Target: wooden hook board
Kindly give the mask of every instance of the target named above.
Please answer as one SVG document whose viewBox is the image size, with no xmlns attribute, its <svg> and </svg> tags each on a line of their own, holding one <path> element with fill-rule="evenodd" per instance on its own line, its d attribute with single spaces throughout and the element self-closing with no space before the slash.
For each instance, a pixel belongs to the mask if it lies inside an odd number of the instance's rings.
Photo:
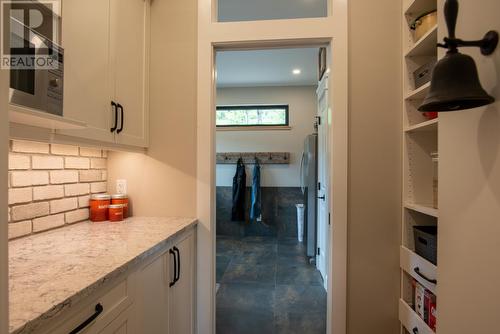
<svg viewBox="0 0 500 334">
<path fill-rule="evenodd" d="M 290 164 L 290 152 L 228 152 L 226 153 L 217 153 L 216 158 L 217 164 L 237 164 L 238 159 L 242 158 L 244 164 L 254 164 L 256 159 L 257 159 L 260 164 Z"/>
</svg>

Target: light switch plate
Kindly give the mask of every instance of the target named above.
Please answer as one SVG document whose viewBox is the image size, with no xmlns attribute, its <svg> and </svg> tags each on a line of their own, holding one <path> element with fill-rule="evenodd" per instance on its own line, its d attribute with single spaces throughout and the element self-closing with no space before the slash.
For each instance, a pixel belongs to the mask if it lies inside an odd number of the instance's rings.
<svg viewBox="0 0 500 334">
<path fill-rule="evenodd" d="M 116 192 L 119 194 L 127 194 L 127 180 L 123 179 L 119 179 L 117 180 L 116 181 Z"/>
</svg>

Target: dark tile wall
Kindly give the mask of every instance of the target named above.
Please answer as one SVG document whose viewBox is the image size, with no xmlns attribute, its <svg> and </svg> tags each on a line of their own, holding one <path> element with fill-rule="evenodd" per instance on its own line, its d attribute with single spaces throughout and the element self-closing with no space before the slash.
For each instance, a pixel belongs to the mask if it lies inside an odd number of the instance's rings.
<svg viewBox="0 0 500 334">
<path fill-rule="evenodd" d="M 262 187 L 262 221 L 258 222 L 254 221 L 250 222 L 249 217 L 251 201 L 251 188 L 247 186 L 246 201 L 246 218 L 244 222 L 235 222 L 231 221 L 232 198 L 232 187 L 217 187 L 216 192 L 216 221 L 217 235 L 221 235 L 237 237 L 254 236 L 272 236 L 280 238 L 297 237 L 296 212 L 295 204 L 304 203 L 304 197 L 299 187 Z"/>
</svg>

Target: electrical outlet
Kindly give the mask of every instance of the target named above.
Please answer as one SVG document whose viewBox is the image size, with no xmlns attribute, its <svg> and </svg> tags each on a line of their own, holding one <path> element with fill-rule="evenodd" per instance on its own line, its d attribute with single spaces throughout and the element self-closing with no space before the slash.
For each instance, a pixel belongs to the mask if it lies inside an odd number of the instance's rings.
<svg viewBox="0 0 500 334">
<path fill-rule="evenodd" d="M 116 192 L 119 194 L 127 194 L 127 180 L 123 179 L 119 179 L 117 180 L 116 181 Z"/>
</svg>

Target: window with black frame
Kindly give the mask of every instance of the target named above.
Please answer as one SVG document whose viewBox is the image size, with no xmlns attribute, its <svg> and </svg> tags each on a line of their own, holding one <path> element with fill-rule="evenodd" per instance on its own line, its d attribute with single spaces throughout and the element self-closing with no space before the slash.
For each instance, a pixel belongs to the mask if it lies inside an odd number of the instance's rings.
<svg viewBox="0 0 500 334">
<path fill-rule="evenodd" d="M 221 128 L 226 127 L 281 127 L 279 126 L 288 127 L 289 125 L 289 105 L 232 105 L 230 106 L 217 106 L 216 111 L 216 126 Z"/>
</svg>

